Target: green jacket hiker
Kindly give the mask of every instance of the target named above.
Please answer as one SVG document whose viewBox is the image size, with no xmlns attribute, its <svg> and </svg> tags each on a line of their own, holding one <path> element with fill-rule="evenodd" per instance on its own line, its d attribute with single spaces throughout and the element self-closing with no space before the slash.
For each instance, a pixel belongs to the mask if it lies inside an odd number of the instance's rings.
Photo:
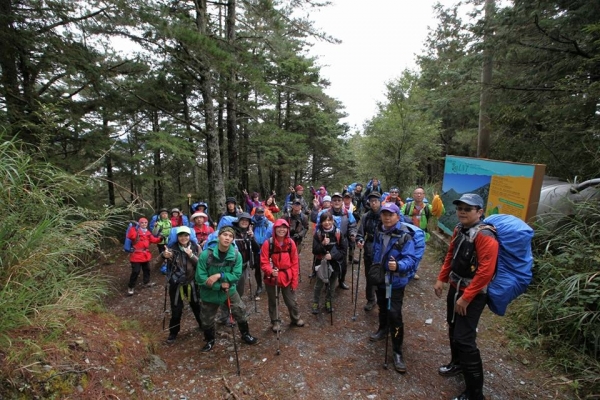
<svg viewBox="0 0 600 400">
<path fill-rule="evenodd" d="M 202 251 L 199 258 L 196 273 L 196 281 L 200 289 L 200 296 L 202 301 L 217 304 L 221 304 L 227 302 L 227 294 L 221 288 L 221 282 L 228 282 L 230 286 L 229 290 L 232 292 L 236 291 L 236 285 L 242 274 L 242 258 L 234 247 L 230 246 L 223 260 L 221 258 L 218 246 Z M 210 287 L 206 285 L 208 277 L 221 272 L 222 278 L 216 282 Z"/>
</svg>

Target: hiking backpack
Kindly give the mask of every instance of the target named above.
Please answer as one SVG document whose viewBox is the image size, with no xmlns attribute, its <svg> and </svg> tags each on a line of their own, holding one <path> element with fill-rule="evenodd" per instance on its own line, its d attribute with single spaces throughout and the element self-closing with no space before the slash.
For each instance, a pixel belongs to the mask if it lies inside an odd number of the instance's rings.
<svg viewBox="0 0 600 400">
<path fill-rule="evenodd" d="M 139 239 L 139 228 L 137 223 L 135 222 L 130 222 L 126 230 L 125 235 L 125 239 L 123 249 L 125 252 L 130 253 L 134 252 L 134 245 Z M 137 236 L 135 240 L 132 240 L 128 238 L 128 233 L 131 228 L 131 227 L 135 227 L 136 229 Z"/>
<path fill-rule="evenodd" d="M 409 217 L 412 218 L 412 213 L 414 209 L 414 202 L 412 198 L 407 198 L 406 201 L 404 211 L 404 215 Z M 431 217 L 431 211 L 429 207 L 428 208 L 429 203 L 428 202 L 424 200 L 424 212 L 427 219 L 427 221 L 429 221 Z M 413 206 L 413 210 L 409 209 L 411 208 L 411 203 Z"/>
<path fill-rule="evenodd" d="M 291 258 L 292 247 L 290 243 L 286 243 L 288 248 L 287 251 L 284 251 L 274 252 L 274 248 L 273 237 L 271 237 L 267 240 L 269 240 L 269 258 L 271 258 L 273 254 L 278 254 L 287 252 L 290 256 Z M 286 239 L 289 239 L 293 241 L 291 238 L 287 237 Z"/>
<path fill-rule="evenodd" d="M 488 295 L 487 304 L 491 311 L 498 315 L 503 316 L 509 303 L 521 294 L 525 292 L 531 281 L 532 277 L 533 258 L 531 244 L 534 233 L 533 229 L 520 219 L 514 216 L 505 214 L 494 214 L 483 220 L 481 229 L 489 229 L 494 233 L 499 244 L 499 250 L 495 274 L 488 286 Z"/>
</svg>

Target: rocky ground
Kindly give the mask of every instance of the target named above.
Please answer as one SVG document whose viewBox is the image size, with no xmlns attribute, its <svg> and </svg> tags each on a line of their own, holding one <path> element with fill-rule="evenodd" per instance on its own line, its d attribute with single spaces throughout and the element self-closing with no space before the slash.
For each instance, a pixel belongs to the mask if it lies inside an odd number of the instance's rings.
<svg viewBox="0 0 600 400">
<path fill-rule="evenodd" d="M 199 352 L 205 341 L 188 307 L 184 312 L 182 330 L 174 344 L 165 344 L 168 333 L 162 330 L 165 278 L 154 267 L 151 280 L 157 284 L 150 288 L 137 287 L 134 296 L 125 295 L 130 266 L 124 253 L 102 267 L 115 289 L 104 305 L 107 311 L 76 314 L 55 347 L 50 344 L 40 351 L 39 359 L 18 367 L 0 352 L 0 365 L 8 379 L 0 387 L 0 398 L 31 398 L 31 392 L 40 398 L 105 399 L 281 399 L 293 397 L 299 399 L 449 399 L 463 390 L 462 377 L 442 378 L 437 373 L 438 366 L 450 360 L 445 317 L 445 300 L 436 298 L 432 289 L 439 267 L 440 254 L 430 246 L 419 270 L 420 280 L 412 281 L 407 288 L 404 305 L 405 335 L 404 352 L 408 373 L 401 375 L 394 371 L 389 347 L 389 369 L 384 369 L 385 342 L 370 343 L 368 336 L 377 329 L 377 310 L 364 312 L 364 276 L 361 271 L 355 321 L 352 291 L 337 289 L 334 304 L 333 325 L 328 314 L 311 315 L 310 311 L 314 281 L 308 279 L 311 261 L 310 250 L 306 243 L 301 256 L 302 281 L 297 292 L 305 327 L 291 327 L 286 309 L 282 314 L 284 325 L 280 338 L 280 355 L 276 354 L 278 337 L 270 330 L 266 295 L 255 302 L 244 295 L 251 332 L 261 341 L 255 346 L 242 345 L 236 328 L 240 375 L 236 375 L 236 362 L 231 329 L 219 324 L 216 347 L 209 353 Z M 575 397 L 568 389 L 567 380 L 544 369 L 542 357 L 525 351 L 512 348 L 504 333 L 507 319 L 495 316 L 487 309 L 479 325 L 479 344 L 484 362 L 486 399 L 570 399 Z M 25 330 L 13 333 L 24 341 L 42 336 L 47 340 L 52 331 L 46 329 L 36 332 Z M 359 279 L 354 265 L 354 284 Z M 67 349 L 58 343 L 68 343 Z"/>
<path fill-rule="evenodd" d="M 437 373 L 437 366 L 448 361 L 449 354 L 445 318 L 445 301 L 434 296 L 432 288 L 439 268 L 438 256 L 431 250 L 421 265 L 419 273 L 421 279 L 411 282 L 406 291 L 404 314 L 406 329 L 404 351 L 408 372 L 402 376 L 394 371 L 392 361 L 388 360 L 390 368 L 384 369 L 385 342 L 370 343 L 367 336 L 377 329 L 377 308 L 370 312 L 364 312 L 364 274 L 360 278 L 356 319 L 351 291 L 337 289 L 334 304 L 333 324 L 326 312 L 315 316 L 310 313 L 313 284 L 307 279 L 310 270 L 309 247 L 305 245 L 301 268 L 303 276 L 298 292 L 298 297 L 306 327 L 290 327 L 287 309 L 283 313 L 284 327 L 280 337 L 281 354 L 277 356 L 277 337 L 270 329 L 266 296 L 255 302 L 247 295 L 243 296 L 250 314 L 249 320 L 251 331 L 261 342 L 255 346 L 241 345 L 236 331 L 241 376 L 236 375 L 236 362 L 231 328 L 219 325 L 217 345 L 210 353 L 201 353 L 203 338 L 188 308 L 184 314 L 182 331 L 173 345 L 164 344 L 167 332 L 161 332 L 164 295 L 164 278 L 155 272 L 153 278 L 157 285 L 152 288 L 140 290 L 131 298 L 124 295 L 129 268 L 126 259 L 106 269 L 113 276 L 118 293 L 109 303 L 109 309 L 122 319 L 136 319 L 145 333 L 149 333 L 158 340 L 151 361 L 140 374 L 152 381 L 151 389 L 137 395 L 146 398 L 167 399 L 221 398 L 278 399 L 292 396 L 301 399 L 328 399 L 340 397 L 351 399 L 447 399 L 463 390 L 462 377 L 442 378 Z M 482 350 L 485 374 L 485 392 L 488 399 L 555 399 L 572 398 L 564 389 L 564 380 L 541 369 L 539 361 L 531 354 L 512 351 L 504 334 L 505 320 L 486 311 L 479 327 L 479 345 Z M 358 279 L 355 264 L 354 285 Z"/>
</svg>

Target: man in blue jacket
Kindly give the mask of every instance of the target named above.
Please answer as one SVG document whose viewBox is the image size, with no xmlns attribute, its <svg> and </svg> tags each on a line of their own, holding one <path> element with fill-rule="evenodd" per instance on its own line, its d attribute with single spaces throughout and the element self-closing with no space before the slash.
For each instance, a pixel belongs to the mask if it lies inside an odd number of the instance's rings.
<svg viewBox="0 0 600 400">
<path fill-rule="evenodd" d="M 273 223 L 268 220 L 265 216 L 265 209 L 261 205 L 260 207 L 256 207 L 254 216 L 252 218 L 253 235 L 259 247 L 259 251 L 255 254 L 254 259 L 256 260 L 260 260 L 260 249 L 265 241 L 267 241 L 272 235 Z M 263 283 L 260 266 L 255 267 L 255 274 L 257 289 L 254 296 L 257 297 L 263 292 Z"/>
<path fill-rule="evenodd" d="M 403 358 L 402 347 L 404 332 L 402 314 L 402 308 L 405 288 L 418 264 L 418 259 L 415 253 L 415 245 L 412 237 L 403 226 L 398 206 L 392 203 L 386 203 L 381 209 L 380 214 L 381 222 L 377 229 L 373 245 L 373 266 L 382 265 L 385 271 L 385 282 L 377 287 L 377 301 L 379 309 L 379 330 L 370 336 L 370 341 L 377 341 L 385 339 L 389 329 L 392 336 L 393 360 L 395 369 L 400 373 L 406 373 L 406 366 Z"/>
</svg>

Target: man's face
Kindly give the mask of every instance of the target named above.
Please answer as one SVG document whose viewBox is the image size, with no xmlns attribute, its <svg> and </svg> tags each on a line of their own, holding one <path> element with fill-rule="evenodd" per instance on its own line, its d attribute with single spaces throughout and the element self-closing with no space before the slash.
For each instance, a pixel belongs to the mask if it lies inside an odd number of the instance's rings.
<svg viewBox="0 0 600 400">
<path fill-rule="evenodd" d="M 227 204 L 227 209 L 231 212 L 235 211 L 235 203 L 230 202 L 228 203 Z"/>
<path fill-rule="evenodd" d="M 336 210 L 339 210 L 342 206 L 342 198 L 338 197 L 334 197 L 331 202 L 332 204 L 332 208 Z"/>
<path fill-rule="evenodd" d="M 322 206 L 323 209 L 326 209 L 331 207 L 331 202 L 329 201 L 323 201 Z"/>
<path fill-rule="evenodd" d="M 233 241 L 234 237 L 233 233 L 226 231 L 228 232 L 224 232 L 219 235 L 219 244 L 223 247 L 229 247 Z"/>
<path fill-rule="evenodd" d="M 375 197 L 371 197 L 369 200 L 369 203 L 371 210 L 375 211 L 375 212 L 379 210 L 380 208 L 381 202 L 380 204 L 380 199 L 379 199 Z"/>
<path fill-rule="evenodd" d="M 391 228 L 396 225 L 396 224 L 399 220 L 399 215 L 395 213 L 387 211 L 382 211 L 380 214 L 381 219 L 383 226 L 387 229 Z"/>
<path fill-rule="evenodd" d="M 425 194 L 424 190 L 420 188 L 416 188 L 413 193 L 413 197 L 415 201 L 420 202 L 424 200 Z"/>
<path fill-rule="evenodd" d="M 372 183 L 374 187 L 378 186 L 379 184 L 379 183 L 378 179 L 376 179 L 374 178 Z"/>
<path fill-rule="evenodd" d="M 296 214 L 300 212 L 301 210 L 301 204 L 293 204 L 292 207 L 292 211 Z"/>
<path fill-rule="evenodd" d="M 469 227 L 473 225 L 479 221 L 483 212 L 483 210 L 473 206 L 460 202 L 456 207 L 457 216 L 460 223 L 467 227 Z"/>
<path fill-rule="evenodd" d="M 355 193 L 359 194 L 361 193 L 363 189 L 362 185 L 357 185 L 355 188 Z"/>
<path fill-rule="evenodd" d="M 203 225 L 205 222 L 205 218 L 201 216 L 200 217 L 196 217 L 194 221 L 195 224 L 199 226 Z"/>
</svg>

